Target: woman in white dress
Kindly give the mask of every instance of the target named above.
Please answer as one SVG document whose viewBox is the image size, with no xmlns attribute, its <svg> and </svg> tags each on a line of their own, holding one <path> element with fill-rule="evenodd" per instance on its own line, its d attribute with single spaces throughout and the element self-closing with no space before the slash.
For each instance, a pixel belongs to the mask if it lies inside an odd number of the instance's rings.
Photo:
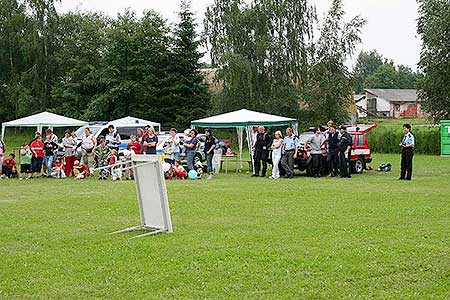
<svg viewBox="0 0 450 300">
<path fill-rule="evenodd" d="M 276 179 L 280 178 L 279 169 L 279 164 L 281 159 L 282 151 L 282 146 L 283 140 L 281 131 L 276 131 L 275 136 L 275 138 L 272 144 L 272 162 L 273 160 L 272 174 L 271 179 Z"/>
</svg>

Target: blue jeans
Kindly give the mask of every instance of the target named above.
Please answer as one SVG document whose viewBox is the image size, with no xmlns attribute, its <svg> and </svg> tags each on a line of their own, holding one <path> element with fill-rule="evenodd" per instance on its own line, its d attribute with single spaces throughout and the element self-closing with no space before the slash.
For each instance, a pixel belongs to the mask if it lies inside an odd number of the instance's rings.
<svg viewBox="0 0 450 300">
<path fill-rule="evenodd" d="M 189 172 L 191 170 L 194 170 L 194 160 L 196 153 L 196 151 L 186 151 L 186 155 L 188 168 Z"/>
<path fill-rule="evenodd" d="M 213 174 L 214 172 L 212 164 L 212 160 L 213 160 L 214 153 L 209 153 L 211 154 L 206 154 L 207 170 L 209 174 Z"/>
<path fill-rule="evenodd" d="M 47 175 L 50 176 L 52 171 L 53 164 L 54 158 L 53 154 L 52 156 L 45 156 L 44 159 L 44 163 L 47 168 Z"/>
<path fill-rule="evenodd" d="M 180 160 L 181 156 L 181 153 L 179 152 L 174 152 L 174 159 L 176 160 Z"/>
</svg>

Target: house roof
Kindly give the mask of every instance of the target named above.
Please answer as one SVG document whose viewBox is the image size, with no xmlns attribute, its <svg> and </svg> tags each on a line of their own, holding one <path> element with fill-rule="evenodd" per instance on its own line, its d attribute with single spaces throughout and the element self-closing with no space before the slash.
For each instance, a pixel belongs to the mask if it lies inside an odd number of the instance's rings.
<svg viewBox="0 0 450 300">
<path fill-rule="evenodd" d="M 366 97 L 366 95 L 360 94 L 355 94 L 353 95 L 354 97 L 355 103 L 359 102 L 360 101 L 365 99 Z"/>
<path fill-rule="evenodd" d="M 417 94 L 417 90 L 413 89 L 365 89 L 365 91 L 378 97 L 386 100 L 392 102 L 417 102 L 418 100 Z"/>
</svg>

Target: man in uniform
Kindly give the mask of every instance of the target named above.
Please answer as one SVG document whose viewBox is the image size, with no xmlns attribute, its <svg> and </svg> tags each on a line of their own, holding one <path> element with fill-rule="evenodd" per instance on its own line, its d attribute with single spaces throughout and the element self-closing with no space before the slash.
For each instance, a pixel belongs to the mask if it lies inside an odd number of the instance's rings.
<svg viewBox="0 0 450 300">
<path fill-rule="evenodd" d="M 258 177 L 260 173 L 261 167 L 261 161 L 263 166 L 261 174 L 261 177 L 265 177 L 267 169 L 267 163 L 269 155 L 269 151 L 272 141 L 271 137 L 266 132 L 264 126 L 259 126 L 255 144 L 254 148 L 255 148 L 254 156 L 255 166 L 255 171 L 252 177 Z"/>
<path fill-rule="evenodd" d="M 399 180 L 411 180 L 412 174 L 412 162 L 414 153 L 415 139 L 414 135 L 410 132 L 411 130 L 411 124 L 404 124 L 403 127 L 404 132 L 404 136 L 400 145 L 402 147 L 401 164 L 401 172 Z"/>
<path fill-rule="evenodd" d="M 329 128 L 328 133 L 326 137 L 327 141 L 327 161 L 329 165 L 331 172 L 330 176 L 334 177 L 338 175 L 339 171 L 339 161 L 338 150 L 339 134 L 336 130 L 336 129 L 332 124 Z"/>
<path fill-rule="evenodd" d="M 351 178 L 350 165 L 350 156 L 352 144 L 352 139 L 351 135 L 347 132 L 347 128 L 345 126 L 341 126 L 340 130 L 341 136 L 338 143 L 339 158 L 340 168 L 340 174 L 341 178 Z"/>
<path fill-rule="evenodd" d="M 284 139 L 283 138 L 282 149 L 282 155 L 281 164 L 286 173 L 285 177 L 288 178 L 293 178 L 294 172 L 294 160 L 297 156 L 298 151 L 297 146 L 297 139 L 293 136 L 293 132 L 292 128 L 287 128 L 286 131 L 286 135 Z"/>
</svg>

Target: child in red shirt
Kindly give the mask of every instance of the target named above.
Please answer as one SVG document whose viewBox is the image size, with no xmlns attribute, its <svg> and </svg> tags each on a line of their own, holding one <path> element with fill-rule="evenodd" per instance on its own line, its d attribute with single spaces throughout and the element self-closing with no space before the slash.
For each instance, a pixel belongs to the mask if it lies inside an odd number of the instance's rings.
<svg viewBox="0 0 450 300">
<path fill-rule="evenodd" d="M 16 167 L 15 154 L 13 153 L 11 153 L 7 158 L 3 160 L 2 167 L 2 174 L 3 172 L 2 178 L 11 178 L 14 173 L 16 173 Z"/>
<path fill-rule="evenodd" d="M 173 175 L 178 179 L 179 179 L 183 180 L 187 178 L 187 172 L 181 164 L 181 162 L 180 160 L 176 160 L 173 169 Z"/>
<path fill-rule="evenodd" d="M 32 151 L 32 173 L 37 176 L 41 173 L 42 166 L 44 155 L 44 144 L 42 141 L 42 137 L 38 136 L 35 141 L 31 142 L 30 148 Z"/>
<path fill-rule="evenodd" d="M 64 163 L 60 158 L 57 158 L 55 162 L 55 166 L 52 169 L 52 171 L 51 176 L 57 178 L 64 178 L 66 177 Z"/>
<path fill-rule="evenodd" d="M 83 163 L 79 163 L 81 162 L 77 160 L 74 163 L 74 167 L 75 179 L 84 179 L 89 175 L 87 166 Z"/>
</svg>

